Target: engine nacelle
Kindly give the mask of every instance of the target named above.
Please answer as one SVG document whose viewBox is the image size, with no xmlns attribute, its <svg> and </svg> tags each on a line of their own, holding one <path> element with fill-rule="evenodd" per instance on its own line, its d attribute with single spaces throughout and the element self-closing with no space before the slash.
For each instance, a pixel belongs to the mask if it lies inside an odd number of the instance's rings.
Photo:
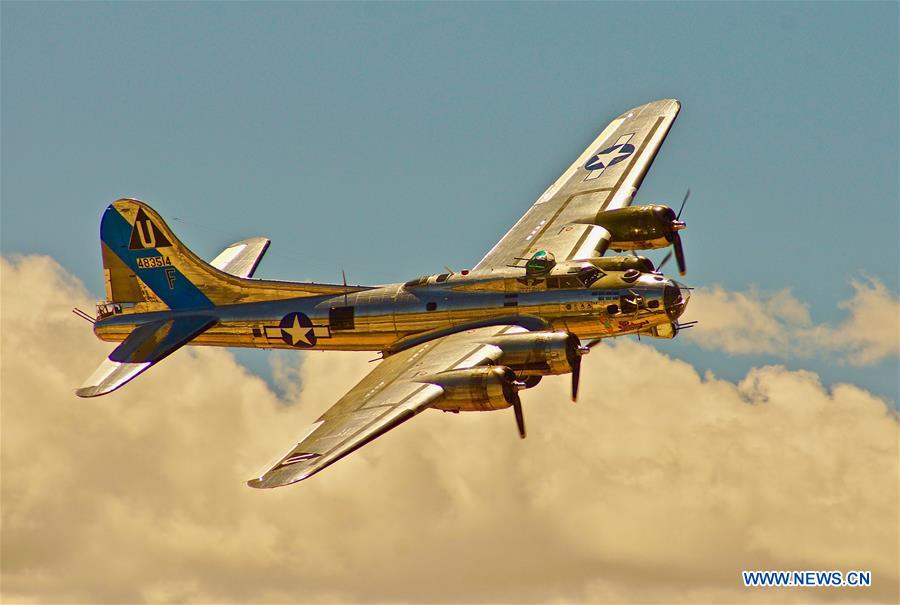
<svg viewBox="0 0 900 605">
<path fill-rule="evenodd" d="M 502 366 L 479 366 L 471 368 L 441 372 L 418 380 L 440 386 L 446 394 L 432 407 L 440 410 L 453 412 L 466 411 L 488 411 L 508 408 L 518 400 L 518 391 L 520 387 L 516 382 L 516 375 L 510 368 Z"/>
<path fill-rule="evenodd" d="M 677 231 L 684 228 L 685 224 L 677 219 L 675 212 L 670 207 L 659 205 L 644 205 L 601 212 L 587 221 L 578 221 L 599 225 L 610 233 L 611 239 L 608 247 L 615 250 L 634 250 L 663 248 L 670 245 Z"/>
<path fill-rule="evenodd" d="M 566 332 L 529 332 L 503 335 L 492 338 L 485 343 L 499 347 L 503 352 L 499 362 L 513 370 L 519 376 L 535 376 L 563 374 L 571 372 L 581 351 L 580 342 L 575 336 Z"/>
<path fill-rule="evenodd" d="M 650 273 L 655 271 L 655 267 L 652 261 L 646 257 L 642 256 L 635 256 L 630 255 L 612 256 L 608 256 L 592 259 L 590 261 L 592 265 L 604 272 L 624 272 L 632 270 L 642 273 Z"/>
</svg>

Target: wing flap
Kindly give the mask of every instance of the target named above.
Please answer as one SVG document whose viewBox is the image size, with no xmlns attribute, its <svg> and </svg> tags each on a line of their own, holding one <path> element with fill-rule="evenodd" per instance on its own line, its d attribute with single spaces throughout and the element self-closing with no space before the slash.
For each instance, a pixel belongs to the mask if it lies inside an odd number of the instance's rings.
<svg viewBox="0 0 900 605">
<path fill-rule="evenodd" d="M 216 323 L 214 318 L 207 316 L 189 316 L 172 319 L 150 322 L 137 328 L 118 346 L 112 351 L 108 357 L 75 393 L 80 397 L 93 397 L 109 393 L 124 385 Z"/>
<path fill-rule="evenodd" d="M 270 244 L 270 240 L 262 237 L 255 237 L 246 239 L 233 243 L 226 248 L 214 259 L 209 263 L 214 267 L 232 275 L 243 278 L 251 278 Z"/>
</svg>

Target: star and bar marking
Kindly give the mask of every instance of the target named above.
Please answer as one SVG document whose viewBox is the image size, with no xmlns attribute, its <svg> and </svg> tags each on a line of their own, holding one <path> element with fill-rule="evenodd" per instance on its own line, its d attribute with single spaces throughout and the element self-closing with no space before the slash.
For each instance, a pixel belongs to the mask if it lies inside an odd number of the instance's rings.
<svg viewBox="0 0 900 605">
<path fill-rule="evenodd" d="M 328 326 L 315 326 L 307 315 L 297 312 L 292 312 L 282 318 L 278 326 L 264 326 L 264 332 L 267 339 L 280 339 L 290 346 L 300 348 L 307 348 L 315 346 L 318 338 L 330 338 L 330 331 Z"/>
<path fill-rule="evenodd" d="M 607 168 L 625 160 L 633 154 L 636 148 L 628 142 L 634 137 L 634 133 L 629 133 L 619 137 L 614 144 L 598 152 L 594 155 L 585 163 L 584 168 L 589 171 L 584 180 L 592 180 L 598 178 L 603 172 Z"/>
</svg>

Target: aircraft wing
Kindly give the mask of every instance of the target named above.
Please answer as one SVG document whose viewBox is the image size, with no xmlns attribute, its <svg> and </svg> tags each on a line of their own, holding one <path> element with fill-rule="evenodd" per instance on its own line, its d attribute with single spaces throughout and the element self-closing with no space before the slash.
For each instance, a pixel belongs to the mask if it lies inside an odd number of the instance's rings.
<svg viewBox="0 0 900 605">
<path fill-rule="evenodd" d="M 256 237 L 239 241 L 230 245 L 210 262 L 212 266 L 225 272 L 243 278 L 251 278 L 270 244 L 270 240 L 262 237 Z"/>
<path fill-rule="evenodd" d="M 441 386 L 422 381 L 424 377 L 447 370 L 464 369 L 491 362 L 499 358 L 501 349 L 483 342 L 492 336 L 528 331 L 521 326 L 501 325 L 473 329 L 434 339 L 397 353 L 387 358 L 318 419 L 308 434 L 274 465 L 259 477 L 249 481 L 248 485 L 255 488 L 279 487 L 305 479 L 408 420 L 440 399 L 445 394 Z"/>
<path fill-rule="evenodd" d="M 595 140 L 474 268 L 480 270 L 525 265 L 521 258 L 529 258 L 536 252 L 543 250 L 553 253 L 558 262 L 575 259 L 586 259 L 596 256 L 599 243 L 607 232 L 603 229 L 585 222 L 602 211 L 622 208 L 630 205 L 643 179 L 679 112 L 681 105 L 676 99 L 663 99 L 630 109 L 612 121 Z"/>
</svg>

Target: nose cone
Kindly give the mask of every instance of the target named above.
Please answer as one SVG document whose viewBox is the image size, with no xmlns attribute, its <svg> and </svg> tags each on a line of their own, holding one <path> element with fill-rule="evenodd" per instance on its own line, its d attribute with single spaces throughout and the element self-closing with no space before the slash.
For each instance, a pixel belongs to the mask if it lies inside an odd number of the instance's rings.
<svg viewBox="0 0 900 605">
<path fill-rule="evenodd" d="M 684 285 L 674 280 L 670 280 L 664 287 L 664 304 L 667 315 L 672 321 L 676 321 L 683 313 L 690 298 L 690 290 Z"/>
</svg>

